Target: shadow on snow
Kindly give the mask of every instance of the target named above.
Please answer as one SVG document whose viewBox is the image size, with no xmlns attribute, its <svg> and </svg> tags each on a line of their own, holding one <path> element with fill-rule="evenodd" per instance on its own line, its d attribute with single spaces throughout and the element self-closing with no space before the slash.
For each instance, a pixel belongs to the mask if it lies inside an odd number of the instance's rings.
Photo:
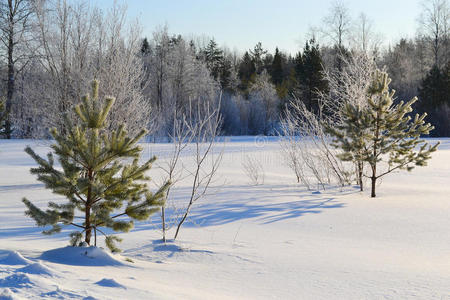
<svg viewBox="0 0 450 300">
<path fill-rule="evenodd" d="M 338 201 L 335 196 L 355 193 L 357 189 L 350 187 L 343 191 L 336 188 L 331 188 L 323 192 L 316 192 L 286 185 L 257 186 L 239 185 L 237 186 L 227 186 L 207 199 L 199 200 L 199 203 L 195 203 L 189 216 L 187 222 L 182 225 L 186 227 L 199 226 L 213 226 L 226 224 L 247 219 L 253 219 L 256 223 L 263 224 L 267 224 L 300 217 L 306 214 L 318 214 L 327 209 L 346 207 L 344 203 Z M 156 228 L 160 228 L 160 218 L 157 213 L 152 217 L 150 225 L 148 222 L 139 222 L 135 224 L 135 230 L 146 230 L 151 227 Z M 182 201 L 189 199 L 178 196 L 175 200 L 176 204 L 181 206 L 187 204 Z M 172 209 L 166 208 L 167 221 L 172 217 L 174 213 Z M 180 195 L 187 195 L 188 189 L 182 189 L 178 188 L 176 192 Z M 277 201 L 278 198 L 285 201 Z"/>
</svg>

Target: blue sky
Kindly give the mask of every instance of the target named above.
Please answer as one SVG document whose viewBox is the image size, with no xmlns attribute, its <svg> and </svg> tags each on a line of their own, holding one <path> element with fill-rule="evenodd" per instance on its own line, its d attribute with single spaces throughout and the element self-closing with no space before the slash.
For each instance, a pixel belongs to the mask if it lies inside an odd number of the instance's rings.
<svg viewBox="0 0 450 300">
<path fill-rule="evenodd" d="M 167 24 L 170 32 L 185 35 L 200 35 L 213 36 L 220 45 L 225 45 L 231 49 L 235 48 L 242 51 L 252 48 L 258 41 L 262 42 L 264 48 L 269 49 L 272 53 L 276 46 L 283 50 L 293 53 L 302 47 L 310 27 L 319 25 L 334 1 L 328 0 L 301 1 L 289 0 L 165 0 L 134 0 L 122 1 L 118 3 L 127 3 L 129 17 L 139 17 L 144 29 L 144 35 L 150 36 L 157 26 Z M 356 17 L 363 11 L 374 23 L 374 29 L 382 35 L 387 44 L 404 36 L 413 37 L 417 28 L 417 18 L 420 12 L 420 2 L 416 0 L 348 0 L 343 2 L 349 9 L 351 16 Z M 114 0 L 93 0 L 97 5 L 106 8 L 112 4 Z"/>
</svg>

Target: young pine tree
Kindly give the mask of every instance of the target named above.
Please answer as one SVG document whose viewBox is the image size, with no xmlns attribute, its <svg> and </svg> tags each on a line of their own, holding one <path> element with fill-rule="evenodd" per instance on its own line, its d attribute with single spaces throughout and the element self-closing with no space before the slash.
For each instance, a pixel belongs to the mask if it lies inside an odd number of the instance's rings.
<svg viewBox="0 0 450 300">
<path fill-rule="evenodd" d="M 432 146 L 420 139 L 420 135 L 427 135 L 434 127 L 425 122 L 426 113 L 419 116 L 417 113 L 413 120 L 408 114 L 412 111 L 411 105 L 417 101 L 416 97 L 406 103 L 402 102 L 394 106 L 393 99 L 395 91 L 389 89 L 390 80 L 387 73 L 376 70 L 373 80 L 368 90 L 368 106 L 361 108 L 351 104 L 345 105 L 343 113 L 343 124 L 329 131 L 334 135 L 334 143 L 336 147 L 340 147 L 343 151 L 340 158 L 345 161 L 353 161 L 359 163 L 367 162 L 372 173 L 368 176 L 371 180 L 371 198 L 376 196 L 376 185 L 377 179 L 398 169 L 412 170 L 416 166 L 425 166 L 432 153 L 436 150 L 439 143 Z M 378 166 L 383 162 L 387 163 L 387 168 L 380 172 Z"/>
<path fill-rule="evenodd" d="M 93 234 L 95 247 L 97 243 L 97 231 L 105 235 L 105 243 L 112 252 L 121 251 L 115 245 L 115 241 L 122 241 L 117 236 L 105 234 L 100 228 L 105 227 L 110 228 L 114 231 L 127 232 L 133 227 L 133 220 L 145 220 L 163 204 L 169 183 L 167 183 L 154 194 L 150 192 L 145 181 L 150 179 L 145 175 L 156 158 L 152 158 L 141 165 L 138 161 L 143 149 L 136 144 L 146 133 L 145 129 L 133 137 L 129 137 L 123 125 L 111 133 L 106 130 L 106 118 L 114 102 L 114 98 L 107 98 L 103 101 L 98 100 L 98 83 L 93 81 L 92 96 L 87 95 L 82 98 L 82 103 L 74 108 L 80 124 L 75 126 L 66 116 L 67 134 L 61 134 L 54 128 L 51 133 L 56 142 L 51 147 L 58 158 L 61 168 L 55 167 L 53 153 L 49 153 L 46 159 L 40 157 L 29 146 L 24 150 L 38 163 L 39 167 L 30 169 L 32 174 L 36 174 L 39 180 L 55 193 L 66 197 L 69 202 L 63 203 L 49 202 L 47 210 L 43 211 L 24 198 L 23 201 L 28 209 L 25 214 L 34 219 L 38 226 L 52 225 L 51 229 L 42 231 L 45 235 L 62 231 L 62 225 L 73 225 L 80 230 L 71 233 L 71 245 L 76 247 L 83 240 L 91 246 Z M 75 217 L 82 220 L 78 223 L 74 221 Z M 76 216 L 76 211 L 81 213 Z"/>
</svg>

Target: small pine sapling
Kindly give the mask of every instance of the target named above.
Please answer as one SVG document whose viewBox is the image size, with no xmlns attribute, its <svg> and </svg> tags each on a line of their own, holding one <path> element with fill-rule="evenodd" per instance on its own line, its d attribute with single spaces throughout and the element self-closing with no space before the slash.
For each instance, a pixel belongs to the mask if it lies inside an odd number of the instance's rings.
<svg viewBox="0 0 450 300">
<path fill-rule="evenodd" d="M 120 251 L 114 243 L 122 240 L 116 236 L 106 234 L 99 228 L 106 227 L 118 232 L 128 232 L 134 225 L 133 220 L 144 220 L 159 209 L 165 200 L 169 182 L 165 183 L 155 194 L 151 193 L 145 181 L 151 180 L 145 174 L 151 167 L 156 158 L 152 158 L 143 164 L 138 163 L 143 148 L 136 144 L 146 134 L 146 130 L 142 130 L 135 137 L 129 137 L 123 125 L 116 130 L 110 132 L 106 129 L 108 113 L 114 103 L 114 98 L 107 98 L 103 101 L 98 100 L 98 82 L 94 81 L 92 87 L 92 96 L 87 95 L 82 98 L 82 103 L 75 107 L 78 125 L 74 125 L 67 115 L 65 119 L 66 134 L 61 133 L 52 128 L 51 133 L 56 142 L 51 147 L 54 153 L 49 153 L 46 159 L 40 157 L 29 146 L 25 150 L 40 166 L 31 169 L 31 173 L 36 175 L 53 193 L 67 197 L 68 203 L 49 202 L 47 210 L 43 211 L 24 198 L 23 201 L 28 208 L 25 213 L 36 221 L 37 226 L 53 226 L 42 233 L 53 234 L 61 231 L 63 225 L 71 225 L 81 229 L 70 234 L 72 246 L 79 245 L 83 239 L 86 244 L 91 245 L 92 234 L 94 234 L 94 245 L 97 246 L 97 231 L 105 236 L 106 246 L 113 252 Z M 58 156 L 60 168 L 54 166 L 54 154 Z M 78 223 L 74 221 L 75 217 L 84 221 Z M 78 211 L 82 215 L 75 215 Z"/>
<path fill-rule="evenodd" d="M 403 101 L 394 105 L 394 97 L 395 91 L 389 89 L 390 80 L 387 73 L 377 70 L 374 74 L 367 93 L 368 105 L 362 108 L 356 105 L 348 104 L 344 106 L 343 119 L 343 124 L 330 131 L 334 138 L 334 145 L 344 150 L 340 157 L 344 161 L 367 162 L 371 171 L 369 178 L 371 179 L 371 198 L 376 196 L 376 185 L 377 179 L 398 169 L 405 169 L 410 172 L 415 166 L 425 166 L 431 157 L 431 153 L 437 150 L 438 143 L 432 146 L 420 139 L 420 135 L 427 135 L 434 127 L 430 124 L 425 122 L 426 113 L 420 115 L 416 114 L 413 120 L 408 114 L 412 111 L 412 105 L 417 101 L 416 97 L 405 103 Z M 387 163 L 387 169 L 379 172 L 378 166 L 382 162 Z"/>
</svg>

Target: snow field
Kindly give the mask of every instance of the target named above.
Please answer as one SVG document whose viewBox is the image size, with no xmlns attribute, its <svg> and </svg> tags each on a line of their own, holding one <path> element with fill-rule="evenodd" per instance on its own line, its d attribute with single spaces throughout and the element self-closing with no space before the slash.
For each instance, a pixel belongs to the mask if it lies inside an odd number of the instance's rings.
<svg viewBox="0 0 450 300">
<path fill-rule="evenodd" d="M 182 229 L 176 242 L 170 241 L 165 245 L 160 242 L 159 217 L 156 213 L 149 221 L 137 223 L 134 230 L 120 236 L 125 240 L 118 246 L 125 251 L 120 255 L 112 255 L 100 249 L 67 247 L 69 228 L 54 236 L 45 236 L 24 213 L 23 196 L 44 208 L 48 201 L 60 199 L 44 188 L 28 171 L 35 163 L 22 151 L 29 143 L 40 155 L 48 152 L 48 143 L 41 141 L 0 141 L 0 299 L 288 299 L 448 299 L 450 295 L 450 141 L 445 138 L 427 167 L 414 169 L 411 173 L 399 172 L 385 176 L 374 200 L 354 187 L 309 190 L 295 183 L 294 175 L 283 165 L 276 139 L 252 138 L 231 138 L 226 141 L 221 169 L 208 196 L 194 206 L 188 223 Z M 241 165 L 246 154 L 262 161 L 266 182 L 262 185 L 250 185 Z M 175 207 L 184 207 L 189 188 L 188 181 L 182 180 L 174 190 L 170 203 Z M 170 149 L 168 144 L 143 144 L 146 156 L 157 154 L 161 164 Z M 158 183 L 162 174 L 156 164 L 149 175 Z M 192 158 L 187 154 L 181 158 L 188 166 Z M 167 235 L 173 237 L 173 227 Z"/>
</svg>

